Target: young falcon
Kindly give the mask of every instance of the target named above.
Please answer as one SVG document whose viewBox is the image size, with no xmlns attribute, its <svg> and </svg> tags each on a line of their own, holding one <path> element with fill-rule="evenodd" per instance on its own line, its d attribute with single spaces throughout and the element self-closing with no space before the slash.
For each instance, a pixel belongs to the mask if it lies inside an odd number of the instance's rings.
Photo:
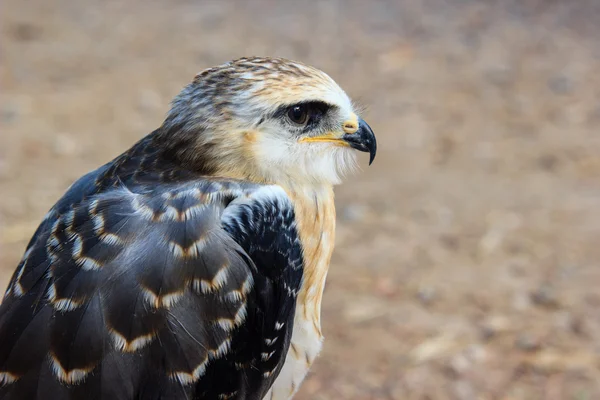
<svg viewBox="0 0 600 400">
<path fill-rule="evenodd" d="M 175 99 L 164 123 L 116 159 L 77 180 L 47 214 L 31 240 L 13 276 L 0 309 L 0 399 L 291 399 L 321 348 L 320 304 L 334 242 L 335 213 L 332 187 L 354 163 L 356 150 L 369 152 L 371 162 L 376 154 L 376 140 L 370 127 L 354 113 L 349 97 L 328 75 L 307 65 L 279 58 L 244 58 L 202 71 Z"/>
</svg>

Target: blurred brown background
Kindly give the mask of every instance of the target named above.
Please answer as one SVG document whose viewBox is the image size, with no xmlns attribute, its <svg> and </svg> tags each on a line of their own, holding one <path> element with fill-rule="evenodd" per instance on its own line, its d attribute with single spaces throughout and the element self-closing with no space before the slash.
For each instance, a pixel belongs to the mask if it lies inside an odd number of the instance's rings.
<svg viewBox="0 0 600 400">
<path fill-rule="evenodd" d="M 378 135 L 379 151 L 375 164 L 352 179 L 337 189 L 338 241 L 324 301 L 325 348 L 297 399 L 599 399 L 600 391 L 600 0 L 469 1 L 465 0 L 330 1 L 149 1 L 3 0 L 0 13 L 2 89 L 0 93 L 0 286 L 4 288 L 39 220 L 74 179 L 114 157 L 162 122 L 170 100 L 199 70 L 245 55 L 276 55 L 301 60 L 327 71 L 352 97 L 367 107 L 364 116 Z"/>
</svg>

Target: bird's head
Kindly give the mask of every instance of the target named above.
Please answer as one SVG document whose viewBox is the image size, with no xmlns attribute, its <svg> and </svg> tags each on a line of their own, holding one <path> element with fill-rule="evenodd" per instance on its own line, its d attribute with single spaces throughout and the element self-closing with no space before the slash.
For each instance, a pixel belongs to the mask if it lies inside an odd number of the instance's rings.
<svg viewBox="0 0 600 400">
<path fill-rule="evenodd" d="M 345 173 L 356 165 L 356 150 L 370 153 L 370 163 L 376 154 L 376 139 L 369 125 L 357 115 L 347 94 L 324 72 L 301 63 L 279 58 L 243 58 L 202 71 L 174 100 L 170 111 L 160 130 L 160 137 L 175 156 L 189 166 L 211 174 L 279 184 L 338 184 Z"/>
</svg>

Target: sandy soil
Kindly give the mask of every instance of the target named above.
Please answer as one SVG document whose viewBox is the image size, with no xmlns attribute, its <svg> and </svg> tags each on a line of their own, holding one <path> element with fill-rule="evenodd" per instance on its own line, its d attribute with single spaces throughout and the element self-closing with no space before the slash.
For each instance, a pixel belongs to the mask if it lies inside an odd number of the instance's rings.
<svg viewBox="0 0 600 400">
<path fill-rule="evenodd" d="M 600 1 L 589 0 L 470 1 L 466 0 L 332 1 L 307 3 L 287 1 L 146 1 L 4 0 L 0 14 L 1 47 L 0 138 L 0 286 L 4 287 L 38 221 L 75 178 L 107 161 L 161 123 L 170 99 L 201 69 L 244 55 L 277 55 L 298 59 L 326 70 L 366 109 L 364 115 L 380 138 L 377 162 L 337 189 L 338 239 L 324 302 L 325 349 L 297 399 L 600 399 L 600 60 Z"/>
</svg>

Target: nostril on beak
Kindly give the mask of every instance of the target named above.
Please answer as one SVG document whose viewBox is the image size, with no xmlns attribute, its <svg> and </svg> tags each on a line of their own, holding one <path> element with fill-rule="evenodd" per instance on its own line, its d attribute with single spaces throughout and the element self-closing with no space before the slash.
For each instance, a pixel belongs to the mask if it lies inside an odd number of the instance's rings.
<svg viewBox="0 0 600 400">
<path fill-rule="evenodd" d="M 345 133 L 350 134 L 355 133 L 358 129 L 358 123 L 353 121 L 345 121 L 343 125 L 343 129 Z"/>
</svg>

